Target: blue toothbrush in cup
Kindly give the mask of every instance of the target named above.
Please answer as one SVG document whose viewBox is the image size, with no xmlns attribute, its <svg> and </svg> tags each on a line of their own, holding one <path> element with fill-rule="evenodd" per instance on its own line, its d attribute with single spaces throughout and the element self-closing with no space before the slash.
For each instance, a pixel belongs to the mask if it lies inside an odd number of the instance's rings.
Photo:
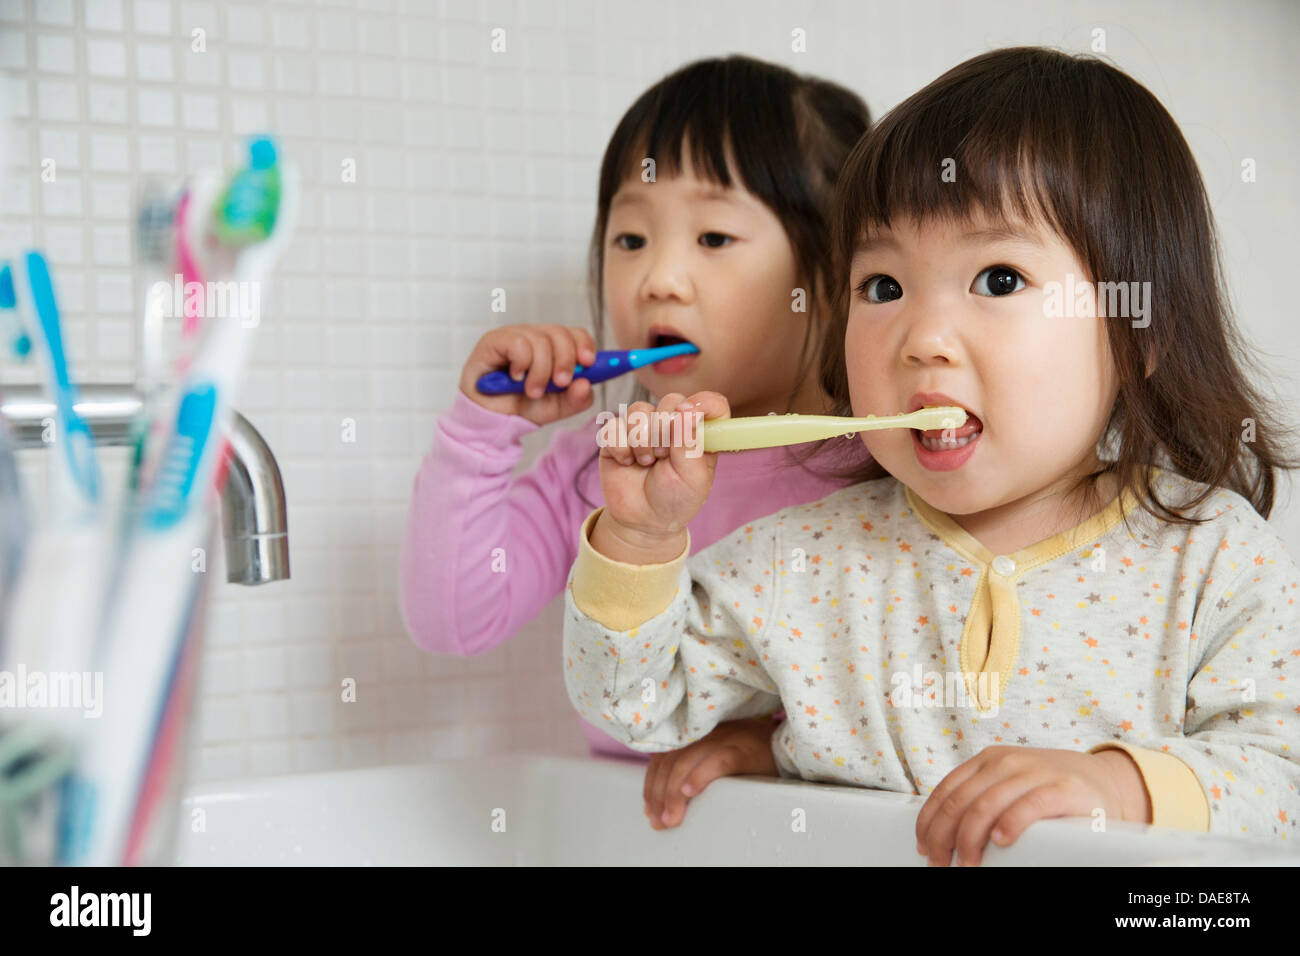
<svg viewBox="0 0 1300 956">
<path fill-rule="evenodd" d="M 699 353 L 699 348 L 690 342 L 645 349 L 598 351 L 594 362 L 586 366 L 580 364 L 574 365 L 573 380 L 583 378 L 594 384 L 603 382 L 639 368 L 682 355 Z M 476 383 L 477 390 L 485 395 L 525 394 L 525 380 L 514 380 L 506 370 L 497 370 L 480 376 Z M 560 387 L 549 381 L 545 390 L 548 394 L 565 391 L 569 386 Z"/>
</svg>

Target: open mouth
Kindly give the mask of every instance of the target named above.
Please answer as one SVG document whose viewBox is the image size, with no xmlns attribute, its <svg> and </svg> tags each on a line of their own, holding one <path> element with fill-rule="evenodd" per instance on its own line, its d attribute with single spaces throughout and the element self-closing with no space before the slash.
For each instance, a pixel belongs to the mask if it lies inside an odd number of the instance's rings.
<svg viewBox="0 0 1300 956">
<path fill-rule="evenodd" d="M 689 340 L 676 334 L 658 333 L 652 333 L 649 342 L 650 347 L 661 347 L 679 344 L 689 343 Z"/>
<path fill-rule="evenodd" d="M 698 346 L 695 346 L 695 351 L 689 351 L 685 354 L 662 359 L 649 366 L 657 373 L 663 375 L 674 375 L 685 372 L 692 367 L 698 357 Z M 647 336 L 649 348 L 656 348 L 696 344 L 669 327 L 660 325 L 651 326 Z"/>
<path fill-rule="evenodd" d="M 948 451 L 961 448 L 974 442 L 983 431 L 983 423 L 974 413 L 967 411 L 966 422 L 959 427 L 948 429 L 911 430 L 917 433 L 917 437 L 922 446 L 931 452 Z"/>
</svg>

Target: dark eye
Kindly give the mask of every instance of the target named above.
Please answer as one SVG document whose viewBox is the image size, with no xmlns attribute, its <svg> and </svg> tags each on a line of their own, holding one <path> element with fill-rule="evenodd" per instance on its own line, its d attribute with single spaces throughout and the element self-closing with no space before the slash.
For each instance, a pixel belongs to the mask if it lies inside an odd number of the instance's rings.
<svg viewBox="0 0 1300 956">
<path fill-rule="evenodd" d="M 867 277 L 857 288 L 858 294 L 870 302 L 879 303 L 893 301 L 902 297 L 903 291 L 900 284 L 890 276 L 884 275 Z"/>
<path fill-rule="evenodd" d="M 732 237 L 716 232 L 707 232 L 701 235 L 700 240 L 702 244 L 710 248 L 720 248 L 732 241 Z"/>
<path fill-rule="evenodd" d="M 633 251 L 642 247 L 645 242 L 644 238 L 638 235 L 625 233 L 618 236 L 614 239 L 614 244 L 628 251 Z M 632 245 L 625 244 L 623 240 L 628 240 Z"/>
<path fill-rule="evenodd" d="M 1026 284 L 1022 276 L 1012 268 L 1001 266 L 994 266 L 984 270 L 977 275 L 972 286 L 972 291 L 979 295 L 990 296 L 1004 296 L 1025 288 Z"/>
</svg>

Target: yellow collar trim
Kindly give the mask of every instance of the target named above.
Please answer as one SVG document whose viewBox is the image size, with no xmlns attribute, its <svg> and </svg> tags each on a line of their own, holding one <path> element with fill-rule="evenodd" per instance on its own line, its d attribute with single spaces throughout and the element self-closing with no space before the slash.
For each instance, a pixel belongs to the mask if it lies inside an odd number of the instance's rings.
<svg viewBox="0 0 1300 956">
<path fill-rule="evenodd" d="M 1107 533 L 1137 506 L 1138 502 L 1127 487 L 1102 510 L 1080 524 L 1008 555 L 1014 563 L 1015 570 L 1010 577 L 1017 577 L 1023 572 L 1069 552 Z M 906 499 L 921 520 L 948 545 L 974 563 L 984 566 L 990 565 L 996 557 L 989 549 L 958 525 L 949 515 L 934 508 L 913 492 L 910 487 L 904 486 Z M 1155 466 L 1150 466 L 1153 481 L 1160 470 Z"/>
</svg>

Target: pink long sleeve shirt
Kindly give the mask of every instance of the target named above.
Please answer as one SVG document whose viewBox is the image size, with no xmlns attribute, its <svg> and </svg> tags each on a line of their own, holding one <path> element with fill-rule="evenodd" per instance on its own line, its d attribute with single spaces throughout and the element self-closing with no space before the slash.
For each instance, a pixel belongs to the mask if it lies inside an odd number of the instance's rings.
<svg viewBox="0 0 1300 956">
<path fill-rule="evenodd" d="M 416 474 L 400 560 L 401 610 L 404 624 L 415 645 L 434 653 L 467 656 L 483 653 L 503 644 L 562 591 L 577 554 L 579 530 L 591 510 L 604 504 L 597 463 L 586 464 L 598 447 L 596 415 L 574 428 L 557 431 L 544 453 L 525 475 L 511 475 L 523 454 L 521 439 L 540 427 L 521 417 L 486 410 L 457 390 L 452 407 L 436 421 L 433 443 Z M 859 440 L 834 442 L 805 468 L 791 461 L 785 447 L 720 454 L 709 499 L 689 526 L 692 555 L 745 523 L 792 505 L 819 500 L 848 482 L 821 473 L 833 465 L 870 460 Z M 594 752 L 647 758 L 610 738 L 605 732 L 578 718 Z"/>
</svg>

